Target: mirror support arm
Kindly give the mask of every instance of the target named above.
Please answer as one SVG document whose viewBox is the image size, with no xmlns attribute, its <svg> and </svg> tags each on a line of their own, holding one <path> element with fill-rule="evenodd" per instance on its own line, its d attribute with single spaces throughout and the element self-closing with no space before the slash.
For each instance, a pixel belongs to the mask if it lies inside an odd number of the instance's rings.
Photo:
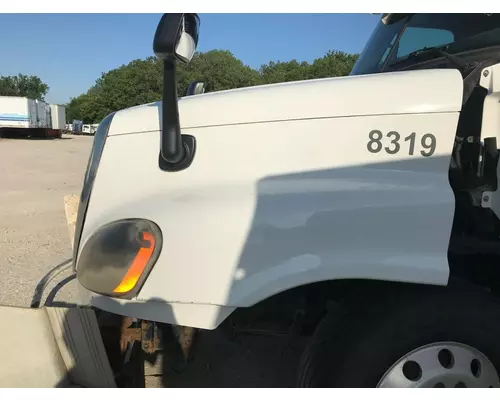
<svg viewBox="0 0 500 400">
<path fill-rule="evenodd" d="M 196 141 L 194 137 L 190 135 L 181 135 L 178 107 L 177 89 L 176 80 L 176 61 L 172 59 L 167 59 L 163 62 L 164 73 L 162 111 L 161 141 L 160 146 L 159 165 L 162 170 L 173 172 L 184 170 L 190 166 L 194 158 L 196 147 Z"/>
<path fill-rule="evenodd" d="M 196 141 L 193 136 L 181 134 L 178 106 L 176 72 L 177 61 L 185 63 L 192 59 L 198 40 L 198 26 L 199 20 L 197 14 L 164 14 L 158 24 L 153 43 L 153 50 L 157 57 L 163 61 L 163 98 L 160 111 L 160 139 L 159 166 L 161 170 L 173 172 L 183 170 L 189 167 L 194 159 L 196 147 Z M 176 48 L 185 34 L 181 49 Z M 189 21 L 185 22 L 187 17 Z"/>
<path fill-rule="evenodd" d="M 179 163 L 185 156 L 185 150 L 182 141 L 179 118 L 177 93 L 176 84 L 176 70 L 175 61 L 166 59 L 163 63 L 164 72 L 163 83 L 162 121 L 162 127 L 163 133 L 161 143 L 161 155 L 166 162 L 173 164 Z"/>
</svg>

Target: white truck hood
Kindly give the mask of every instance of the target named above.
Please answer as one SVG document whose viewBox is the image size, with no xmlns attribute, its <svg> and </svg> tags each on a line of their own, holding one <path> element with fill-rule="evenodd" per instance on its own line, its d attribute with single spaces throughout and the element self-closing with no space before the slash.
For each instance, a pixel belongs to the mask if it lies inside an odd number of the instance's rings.
<svg viewBox="0 0 500 400">
<path fill-rule="evenodd" d="M 462 107 L 463 87 L 461 74 L 457 70 L 449 69 L 424 70 L 329 78 L 250 87 L 190 96 L 179 99 L 179 116 L 182 129 L 291 120 L 403 114 L 457 112 Z M 160 130 L 161 102 L 156 102 L 119 111 L 115 116 L 110 128 L 109 135 L 156 131 Z"/>
</svg>

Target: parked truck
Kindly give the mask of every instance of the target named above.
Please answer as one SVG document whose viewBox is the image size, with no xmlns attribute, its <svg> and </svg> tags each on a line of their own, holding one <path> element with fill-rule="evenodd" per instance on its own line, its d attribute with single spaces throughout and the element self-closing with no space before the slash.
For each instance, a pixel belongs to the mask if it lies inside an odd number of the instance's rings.
<svg viewBox="0 0 500 400">
<path fill-rule="evenodd" d="M 97 130 L 98 124 L 84 124 L 82 128 L 82 134 L 87 135 L 93 136 Z"/>
<path fill-rule="evenodd" d="M 4 96 L 0 96 L 0 136 L 8 135 L 15 136 L 50 137 L 60 137 L 65 128 L 65 107 L 60 105 L 48 104 L 42 101 L 31 99 L 24 97 Z"/>
<path fill-rule="evenodd" d="M 68 262 L 77 277 L 81 309 L 2 310 L 10 325 L 4 331 L 0 383 L 16 373 L 8 360 L 18 356 L 18 349 L 10 344 L 29 328 L 28 344 L 42 354 L 57 354 L 46 349 L 61 342 L 64 363 L 53 374 L 62 377 L 67 369 L 74 385 L 125 386 L 141 369 L 127 368 L 147 353 L 179 348 L 176 358 L 187 369 L 198 337 L 208 330 L 257 327 L 306 336 L 309 342 L 296 373 L 299 387 L 500 388 L 500 198 L 499 194 L 500 80 L 500 14 L 384 14 L 349 76 L 259 86 L 176 98 L 176 64 L 190 61 L 198 41 L 198 16 L 191 14 L 163 15 L 155 35 L 153 50 L 164 63 L 163 101 L 110 113 L 101 123 L 95 135 L 74 226 L 73 258 Z M 31 375 L 19 361 L 20 385 L 36 384 L 44 356 L 30 357 Z M 172 333 L 157 341 L 156 326 Z M 33 307 L 39 307 L 41 290 L 48 278 L 41 283 Z M 69 347 L 86 356 L 67 357 Z M 57 385 L 51 375 L 42 384 Z M 51 272 L 51 278 L 61 271 L 61 265 Z"/>
<path fill-rule="evenodd" d="M 79 120 L 73 120 L 73 122 L 70 126 L 71 132 L 75 135 L 79 135 L 83 133 L 83 121 Z"/>
</svg>

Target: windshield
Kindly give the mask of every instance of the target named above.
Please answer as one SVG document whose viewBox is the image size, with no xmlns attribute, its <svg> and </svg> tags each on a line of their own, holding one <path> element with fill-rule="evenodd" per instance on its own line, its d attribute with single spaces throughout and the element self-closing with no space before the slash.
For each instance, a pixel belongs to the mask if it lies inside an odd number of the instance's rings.
<svg viewBox="0 0 500 400">
<path fill-rule="evenodd" d="M 350 75 L 356 75 L 391 71 L 391 64 L 399 64 L 417 51 L 428 48 L 445 46 L 446 52 L 452 54 L 496 45 L 500 45 L 500 14 L 408 14 L 387 25 L 380 21 L 358 59 Z"/>
</svg>

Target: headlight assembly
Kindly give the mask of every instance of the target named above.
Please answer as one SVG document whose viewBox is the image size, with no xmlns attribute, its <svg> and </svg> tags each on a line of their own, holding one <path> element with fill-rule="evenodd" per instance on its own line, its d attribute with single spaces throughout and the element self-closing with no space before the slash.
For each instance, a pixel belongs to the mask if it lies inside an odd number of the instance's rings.
<svg viewBox="0 0 500 400">
<path fill-rule="evenodd" d="M 158 258 L 161 250 L 162 242 L 161 232 L 157 225 L 148 220 L 140 219 L 127 219 L 113 222 L 103 226 L 93 233 L 83 246 L 77 262 L 77 277 L 80 284 L 90 291 L 104 295 L 129 299 L 136 296 Z"/>
</svg>

